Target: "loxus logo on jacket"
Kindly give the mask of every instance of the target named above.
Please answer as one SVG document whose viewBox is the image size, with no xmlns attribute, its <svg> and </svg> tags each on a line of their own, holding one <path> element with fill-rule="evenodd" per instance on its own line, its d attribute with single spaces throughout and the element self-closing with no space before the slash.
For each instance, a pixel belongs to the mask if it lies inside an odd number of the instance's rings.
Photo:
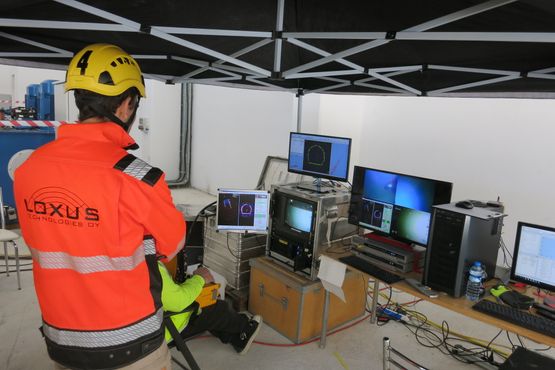
<svg viewBox="0 0 555 370">
<path fill-rule="evenodd" d="M 100 215 L 98 209 L 90 207 L 78 196 L 74 193 L 66 189 L 59 187 L 45 187 L 36 191 L 28 198 L 24 198 L 25 210 L 28 217 L 34 221 L 51 223 L 76 227 L 98 227 L 100 219 Z"/>
</svg>

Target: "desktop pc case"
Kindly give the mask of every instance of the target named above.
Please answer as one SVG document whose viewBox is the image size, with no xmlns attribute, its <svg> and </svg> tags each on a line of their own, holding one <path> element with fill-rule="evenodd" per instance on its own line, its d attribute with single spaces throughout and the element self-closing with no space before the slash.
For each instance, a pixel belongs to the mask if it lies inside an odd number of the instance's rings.
<svg viewBox="0 0 555 370">
<path fill-rule="evenodd" d="M 356 233 L 357 227 L 347 223 L 347 215 L 350 198 L 350 194 L 348 190 L 341 188 L 328 188 L 326 193 L 318 192 L 299 188 L 297 184 L 288 184 L 284 185 L 273 185 L 271 189 L 271 213 L 267 249 L 267 255 L 280 262 L 291 270 L 301 272 L 313 280 L 317 279 L 320 254 L 333 242 Z M 293 211 L 304 219 L 302 223 L 295 225 L 296 221 L 291 218 Z M 295 206 L 296 210 L 291 211 Z"/>
<path fill-rule="evenodd" d="M 454 297 L 459 297 L 465 294 L 468 271 L 473 262 L 479 261 L 484 265 L 488 279 L 494 276 L 501 234 L 502 222 L 504 216 L 502 207 L 475 207 L 471 209 L 456 208 L 455 203 L 447 204 L 434 206 L 430 235 L 426 253 L 426 259 L 423 283 L 433 289 L 445 292 Z"/>
</svg>

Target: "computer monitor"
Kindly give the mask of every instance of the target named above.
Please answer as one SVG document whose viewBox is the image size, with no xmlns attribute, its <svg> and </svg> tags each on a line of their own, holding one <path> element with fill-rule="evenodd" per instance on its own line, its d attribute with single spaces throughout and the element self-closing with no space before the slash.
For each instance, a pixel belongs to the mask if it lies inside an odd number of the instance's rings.
<svg viewBox="0 0 555 370">
<path fill-rule="evenodd" d="M 555 228 L 527 223 L 519 222 L 517 226 L 517 230 L 511 272 L 511 280 L 523 283 L 551 291 L 555 291 Z"/>
<path fill-rule="evenodd" d="M 347 181 L 348 176 L 351 142 L 351 138 L 329 136 L 292 132 L 290 134 L 288 169 L 289 172 L 297 173 L 312 176 L 318 178 L 322 178 L 340 181 Z"/>
<path fill-rule="evenodd" d="M 349 212 L 349 223 L 365 228 L 399 241 L 427 246 L 430 229 L 432 210 L 432 205 L 450 203 L 453 183 L 375 169 L 355 166 Z"/>
<path fill-rule="evenodd" d="M 266 233 L 268 229 L 269 219 L 270 195 L 268 191 L 261 190 L 218 189 L 217 212 L 217 229 L 224 231 L 260 233 Z"/>
</svg>

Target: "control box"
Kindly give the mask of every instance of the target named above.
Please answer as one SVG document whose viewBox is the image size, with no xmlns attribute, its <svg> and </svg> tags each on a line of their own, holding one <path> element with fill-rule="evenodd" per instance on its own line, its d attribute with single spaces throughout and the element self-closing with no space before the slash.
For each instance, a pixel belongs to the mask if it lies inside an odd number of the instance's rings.
<svg viewBox="0 0 555 370">
<path fill-rule="evenodd" d="M 345 189 L 335 188 L 325 193 L 300 188 L 295 184 L 288 184 L 284 185 L 274 185 L 271 189 L 271 197 L 272 207 L 267 248 L 267 255 L 277 260 L 292 270 L 301 272 L 313 280 L 317 279 L 320 254 L 334 242 L 352 235 L 356 233 L 357 227 L 347 223 L 347 216 L 350 198 L 350 192 Z"/>
</svg>

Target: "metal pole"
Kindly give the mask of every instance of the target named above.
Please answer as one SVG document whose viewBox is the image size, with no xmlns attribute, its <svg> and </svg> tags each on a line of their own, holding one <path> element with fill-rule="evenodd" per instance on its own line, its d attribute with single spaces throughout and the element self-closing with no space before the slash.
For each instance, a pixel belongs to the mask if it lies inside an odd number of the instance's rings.
<svg viewBox="0 0 555 370">
<path fill-rule="evenodd" d="M 296 96 L 297 96 L 298 100 L 297 119 L 297 132 L 301 132 L 302 120 L 302 102 L 303 102 L 302 98 L 304 94 L 303 89 L 299 89 Z"/>
<path fill-rule="evenodd" d="M 4 209 L 3 198 L 2 187 L 0 187 L 0 223 L 1 229 L 5 229 L 5 224 Z M 6 272 L 6 276 L 9 276 L 8 257 L 7 242 L 5 241 L 3 242 L 5 259 Z"/>
<path fill-rule="evenodd" d="M 274 56 L 274 65 L 273 72 L 277 73 L 281 72 L 282 44 L 283 40 L 280 36 L 275 39 Z M 276 32 L 282 32 L 283 30 L 284 8 L 284 4 L 285 0 L 278 0 L 277 11 L 276 28 Z"/>
<path fill-rule="evenodd" d="M 18 247 L 14 240 L 13 242 L 12 240 L 14 247 L 15 251 L 16 267 L 16 271 L 18 286 L 18 290 L 21 290 L 20 271 L 19 256 Z"/>
<path fill-rule="evenodd" d="M 390 341 L 388 337 L 384 337 L 383 340 L 383 370 L 389 370 L 390 368 L 389 364 L 390 354 Z"/>
<path fill-rule="evenodd" d="M 324 289 L 325 291 L 325 296 L 323 312 L 322 323 L 322 329 L 320 341 L 319 346 L 319 348 L 325 348 L 326 344 L 327 326 L 328 319 L 329 309 L 330 294 L 328 290 Z"/>
<path fill-rule="evenodd" d="M 377 306 L 379 295 L 379 280 L 376 278 L 374 278 L 373 298 L 372 301 L 371 317 L 370 321 L 372 324 L 376 323 L 377 315 Z"/>
</svg>

